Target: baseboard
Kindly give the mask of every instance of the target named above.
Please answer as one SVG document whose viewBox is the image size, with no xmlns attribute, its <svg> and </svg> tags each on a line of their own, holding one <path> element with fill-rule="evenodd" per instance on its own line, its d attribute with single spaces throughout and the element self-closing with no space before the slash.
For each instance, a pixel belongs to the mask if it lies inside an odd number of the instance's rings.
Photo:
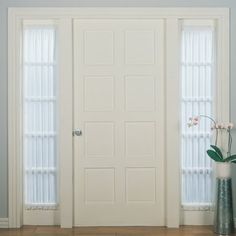
<svg viewBox="0 0 236 236">
<path fill-rule="evenodd" d="M 8 228 L 9 226 L 8 218 L 0 218 L 0 228 Z"/>
<path fill-rule="evenodd" d="M 212 225 L 213 223 L 213 211 L 205 211 L 187 210 L 182 210 L 180 218 L 180 225 Z"/>
<path fill-rule="evenodd" d="M 8 218 L 0 218 L 0 228 L 9 228 L 9 223 Z M 236 216 L 234 219 L 235 229 L 236 227 Z"/>
</svg>

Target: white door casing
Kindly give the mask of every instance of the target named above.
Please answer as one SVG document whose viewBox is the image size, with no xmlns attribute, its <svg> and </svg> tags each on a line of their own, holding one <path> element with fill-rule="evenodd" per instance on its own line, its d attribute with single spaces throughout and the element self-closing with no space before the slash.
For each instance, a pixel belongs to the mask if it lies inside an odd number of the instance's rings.
<svg viewBox="0 0 236 236">
<path fill-rule="evenodd" d="M 179 138 L 178 108 L 180 99 L 179 92 L 180 87 L 178 70 L 179 62 L 179 53 L 176 48 L 179 44 L 178 37 L 179 29 L 182 19 L 215 19 L 217 26 L 217 49 L 218 53 L 217 68 L 218 79 L 216 88 L 218 96 L 217 98 L 218 116 L 220 120 L 228 120 L 229 114 L 229 39 L 229 9 L 225 8 L 10 8 L 8 14 L 8 115 L 9 119 L 8 124 L 8 180 L 9 212 L 9 227 L 19 227 L 23 224 L 22 215 L 22 140 L 21 117 L 21 86 L 22 81 L 21 74 L 21 43 L 22 23 L 24 19 L 31 20 L 50 19 L 59 21 L 59 30 L 60 72 L 60 116 L 60 171 L 60 223 L 61 227 L 72 227 L 74 223 L 73 220 L 73 195 L 73 179 L 73 143 L 71 133 L 73 129 L 72 124 L 72 115 L 73 111 L 72 100 L 72 88 L 73 84 L 72 79 L 73 70 L 72 61 L 73 48 L 72 41 L 72 22 L 76 19 L 108 19 L 112 20 L 117 19 L 150 19 L 150 21 L 155 21 L 155 19 L 162 19 L 165 23 L 165 38 L 166 62 L 164 69 L 166 100 L 166 120 L 165 129 L 167 141 L 163 147 L 165 150 L 165 165 L 162 169 L 166 171 L 165 192 L 165 197 L 166 201 L 165 210 L 166 220 L 165 224 L 169 227 L 178 227 L 180 220 L 179 210 L 180 205 L 179 154 L 180 147 L 178 142 Z M 74 142 L 79 144 L 81 137 L 74 137 Z M 137 119 L 138 112 L 132 112 Z M 80 125 L 76 123 L 73 127 L 78 128 Z M 79 160 L 75 158 L 75 167 Z M 107 166 L 109 167 L 116 168 L 115 166 Z M 99 106 L 99 102 L 95 105 Z M 91 104 L 87 103 L 91 108 Z M 107 119 L 105 121 L 112 121 Z"/>
<path fill-rule="evenodd" d="M 75 201 L 75 225 L 164 225 L 164 86 L 164 56 L 163 52 L 164 44 L 163 20 L 106 20 L 93 19 L 89 20 L 74 20 L 74 126 L 82 130 L 82 136 L 74 138 L 74 168 L 75 177 L 74 181 Z"/>
</svg>

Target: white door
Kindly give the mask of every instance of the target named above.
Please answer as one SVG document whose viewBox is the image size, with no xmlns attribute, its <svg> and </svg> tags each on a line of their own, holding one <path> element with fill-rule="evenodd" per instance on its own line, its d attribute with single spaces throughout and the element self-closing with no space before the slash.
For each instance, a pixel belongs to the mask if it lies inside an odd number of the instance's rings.
<svg viewBox="0 0 236 236">
<path fill-rule="evenodd" d="M 164 128 L 164 43 L 163 20 L 139 19 L 126 20 L 106 19 L 79 19 L 74 21 L 74 128 L 82 130 L 82 136 L 74 136 L 74 165 L 75 207 L 75 226 L 116 225 L 164 225 Z"/>
</svg>

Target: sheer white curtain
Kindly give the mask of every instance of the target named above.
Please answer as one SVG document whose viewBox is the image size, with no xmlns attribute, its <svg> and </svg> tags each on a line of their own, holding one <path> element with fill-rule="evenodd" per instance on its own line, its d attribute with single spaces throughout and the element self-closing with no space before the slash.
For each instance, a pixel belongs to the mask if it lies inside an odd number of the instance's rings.
<svg viewBox="0 0 236 236">
<path fill-rule="evenodd" d="M 198 127 L 188 128 L 187 124 L 189 117 L 200 115 L 205 115 L 212 116 L 213 112 L 213 97 L 215 74 L 214 32 L 214 26 L 191 26 L 187 25 L 182 27 L 182 54 L 181 58 L 182 100 L 182 205 L 187 208 L 188 207 L 208 207 L 211 205 L 213 196 L 212 192 L 212 187 L 213 183 L 212 178 L 212 163 L 209 157 L 207 156 L 206 151 L 210 146 L 211 140 L 211 125 L 209 120 L 202 118 Z"/>
<path fill-rule="evenodd" d="M 23 79 L 24 83 L 23 94 L 24 99 L 23 103 L 24 109 L 23 115 L 24 143 L 24 186 L 25 204 L 26 208 L 46 208 L 55 207 L 58 201 L 57 196 L 57 121 L 56 117 L 57 107 L 57 76 L 56 69 L 57 65 L 56 54 L 56 30 L 54 26 L 46 25 L 25 25 L 23 35 Z"/>
</svg>

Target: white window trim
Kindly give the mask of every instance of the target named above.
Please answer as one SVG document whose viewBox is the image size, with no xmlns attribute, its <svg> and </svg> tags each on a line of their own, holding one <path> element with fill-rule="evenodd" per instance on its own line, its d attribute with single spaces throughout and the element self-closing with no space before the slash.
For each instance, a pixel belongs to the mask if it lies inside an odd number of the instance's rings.
<svg viewBox="0 0 236 236">
<path fill-rule="evenodd" d="M 166 56 L 168 63 L 166 63 L 166 120 L 168 124 L 166 127 L 166 161 L 165 165 L 166 179 L 166 226 L 171 227 L 178 227 L 180 223 L 180 138 L 179 110 L 180 112 L 179 70 L 180 52 L 176 46 L 180 41 L 180 37 L 167 37 L 174 32 L 180 32 L 180 23 L 181 19 L 215 19 L 218 23 L 218 51 L 217 72 L 218 76 L 217 89 L 217 105 L 218 109 L 217 114 L 219 120 L 229 120 L 229 8 L 133 8 L 106 8 L 9 8 L 8 15 L 8 186 L 9 208 L 9 227 L 20 227 L 22 223 L 22 159 L 21 140 L 22 134 L 20 116 L 20 108 L 22 104 L 19 103 L 21 95 L 20 87 L 21 79 L 20 52 L 20 35 L 22 24 L 22 20 L 27 19 L 33 20 L 48 19 L 57 19 L 59 22 L 59 27 L 64 33 L 60 35 L 60 52 L 63 56 L 60 62 L 63 66 L 60 70 L 60 86 L 64 90 L 60 89 L 61 109 L 59 118 L 64 124 L 59 131 L 64 134 L 59 137 L 59 142 L 65 145 L 60 145 L 60 165 L 64 167 L 60 171 L 60 223 L 62 227 L 73 227 L 73 168 L 72 131 L 73 126 L 72 117 L 73 108 L 72 105 L 72 84 L 73 80 L 72 71 L 72 44 L 67 44 L 68 40 L 72 43 L 72 18 L 113 18 L 120 19 L 124 18 L 155 19 L 161 18 L 166 20 L 167 27 Z"/>
</svg>

